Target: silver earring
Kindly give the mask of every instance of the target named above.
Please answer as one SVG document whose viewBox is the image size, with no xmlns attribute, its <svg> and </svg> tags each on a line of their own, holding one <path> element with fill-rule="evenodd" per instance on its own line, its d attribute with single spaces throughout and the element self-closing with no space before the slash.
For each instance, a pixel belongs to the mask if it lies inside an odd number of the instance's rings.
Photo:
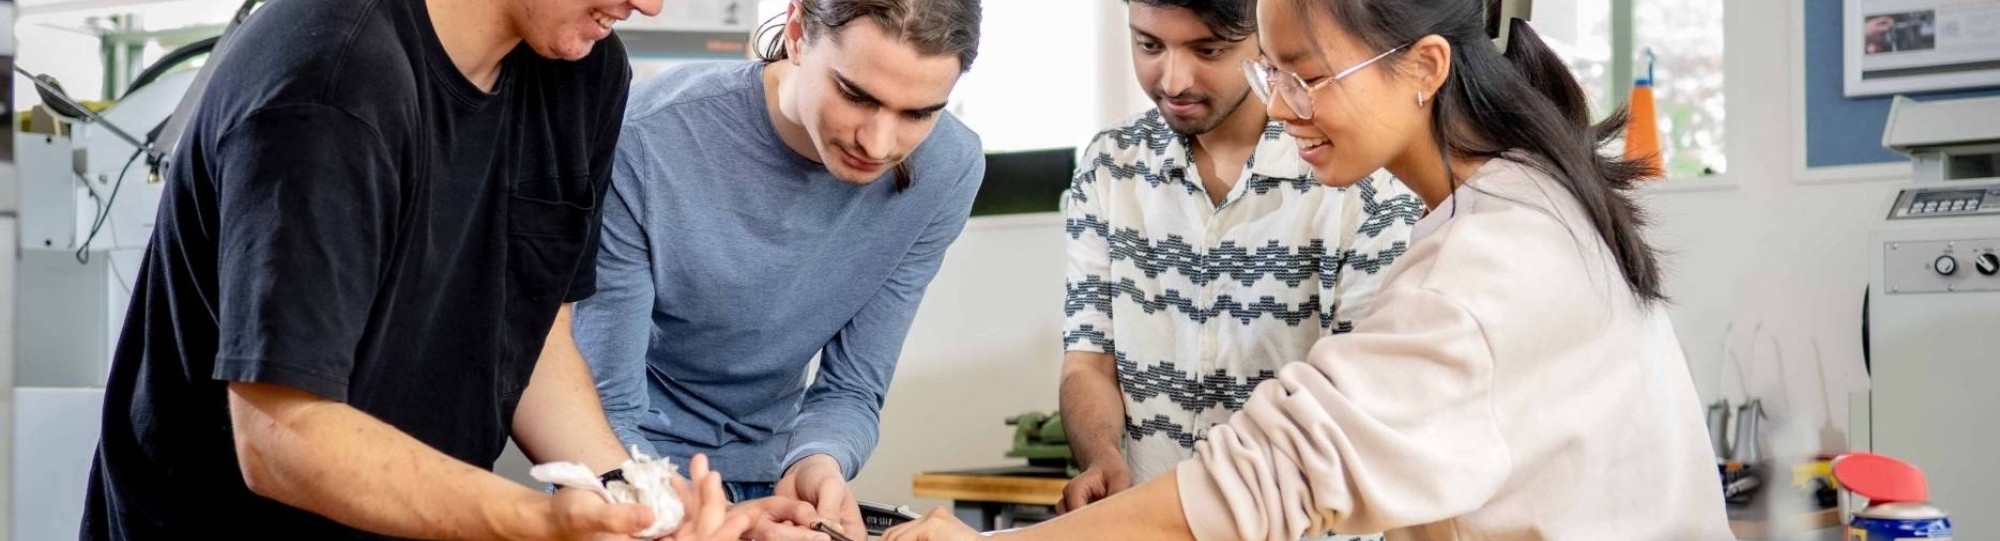
<svg viewBox="0 0 2000 541">
<path fill-rule="evenodd" d="M 1416 91 L 1416 99 L 1418 107 L 1423 107 L 1425 103 L 1425 98 L 1421 91 Z"/>
</svg>

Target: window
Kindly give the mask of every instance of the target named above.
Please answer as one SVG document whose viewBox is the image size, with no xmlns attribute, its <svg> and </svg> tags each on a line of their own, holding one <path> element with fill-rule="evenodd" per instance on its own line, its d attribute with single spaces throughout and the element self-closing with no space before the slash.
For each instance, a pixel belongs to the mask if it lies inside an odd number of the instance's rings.
<svg viewBox="0 0 2000 541">
<path fill-rule="evenodd" d="M 1604 0 L 1571 0 L 1538 4 L 1532 15 L 1535 29 L 1558 55 L 1565 59 L 1579 82 L 1591 99 L 1592 110 L 1596 118 L 1601 119 L 1616 105 L 1623 101 L 1612 97 L 1616 87 L 1611 83 L 1611 60 L 1612 51 L 1610 3 Z"/>
<path fill-rule="evenodd" d="M 1094 62 L 1095 37 L 1101 24 L 1076 0 L 1006 0 L 983 2 L 980 53 L 973 70 L 965 75 L 955 90 L 953 112 L 980 136 L 988 150 L 1003 151 L 1072 147 L 1083 144 L 1096 130 L 1095 91 L 1099 75 Z"/>
<path fill-rule="evenodd" d="M 121 98 L 141 72 L 178 48 L 219 34 L 240 3 L 232 0 L 172 0 L 140 3 L 95 3 L 87 2 L 49 3 L 23 8 L 14 29 L 18 43 L 17 64 L 28 71 L 56 78 L 72 99 L 94 102 Z M 25 111 L 42 103 L 30 80 L 12 73 L 17 90 L 13 98 L 16 110 Z M 197 69 L 206 59 L 201 55 L 175 66 L 179 69 Z"/>
<path fill-rule="evenodd" d="M 1098 129 L 1095 93 L 1098 77 L 1093 49 L 1100 24 L 1090 10 L 1081 8 L 1077 0 L 990 0 L 983 3 L 980 49 L 973 67 L 956 85 L 949 110 L 981 137 L 988 151 L 1014 151 L 1074 147 L 1086 141 Z M 784 13 L 786 0 L 759 0 L 757 17 L 760 24 Z"/>
<path fill-rule="evenodd" d="M 1723 0 L 1571 0 L 1537 2 L 1534 27 L 1566 61 L 1592 101 L 1594 115 L 1600 119 L 1627 101 L 1633 78 L 1646 76 L 1648 48 L 1654 52 L 1655 102 L 1665 167 L 1668 178 L 1687 178 L 1721 174 L 1726 168 L 1725 140 Z M 1621 17 L 1630 21 L 1629 25 L 1618 24 Z"/>
<path fill-rule="evenodd" d="M 1724 0 L 1635 0 L 1634 50 L 1653 49 L 1657 56 L 1654 90 L 1666 170 L 1670 179 L 1720 174 L 1726 167 L 1724 120 Z M 1642 62 L 1635 69 L 1644 70 Z"/>
</svg>

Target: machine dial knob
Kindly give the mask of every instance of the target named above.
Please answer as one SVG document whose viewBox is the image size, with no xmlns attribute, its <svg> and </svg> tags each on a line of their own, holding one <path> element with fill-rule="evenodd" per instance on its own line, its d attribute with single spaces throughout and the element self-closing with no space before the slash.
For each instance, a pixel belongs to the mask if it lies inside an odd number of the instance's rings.
<svg viewBox="0 0 2000 541">
<path fill-rule="evenodd" d="M 1949 276 L 1955 274 L 1957 267 L 1957 260 L 1953 257 L 1949 255 L 1944 255 L 1934 260 L 1933 267 L 1934 271 L 1943 276 Z"/>
<path fill-rule="evenodd" d="M 1975 263 L 1975 267 L 1978 272 L 1987 276 L 1993 276 L 2000 273 L 2000 255 L 1992 253 L 1987 253 L 1978 257 Z"/>
</svg>

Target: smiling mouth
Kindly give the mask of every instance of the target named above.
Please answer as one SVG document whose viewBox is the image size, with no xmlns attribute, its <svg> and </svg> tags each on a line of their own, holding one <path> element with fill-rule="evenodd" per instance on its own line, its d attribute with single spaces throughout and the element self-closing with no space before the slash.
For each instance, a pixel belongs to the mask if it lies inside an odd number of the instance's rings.
<svg viewBox="0 0 2000 541">
<path fill-rule="evenodd" d="M 1325 138 L 1306 137 L 1294 135 L 1293 137 L 1301 152 L 1309 151 L 1329 145 L 1329 140 Z"/>
<path fill-rule="evenodd" d="M 617 19 L 607 14 L 600 12 L 593 12 L 593 18 L 596 23 L 603 28 L 610 29 L 617 20 Z"/>
</svg>

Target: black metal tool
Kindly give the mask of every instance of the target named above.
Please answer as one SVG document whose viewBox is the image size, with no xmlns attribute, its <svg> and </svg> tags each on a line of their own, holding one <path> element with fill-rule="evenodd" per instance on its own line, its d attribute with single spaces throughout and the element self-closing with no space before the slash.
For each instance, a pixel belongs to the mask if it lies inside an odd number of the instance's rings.
<svg viewBox="0 0 2000 541">
<path fill-rule="evenodd" d="M 835 529 L 831 523 L 823 521 L 813 523 L 811 529 L 828 535 L 832 541 L 855 541 Z"/>
</svg>

